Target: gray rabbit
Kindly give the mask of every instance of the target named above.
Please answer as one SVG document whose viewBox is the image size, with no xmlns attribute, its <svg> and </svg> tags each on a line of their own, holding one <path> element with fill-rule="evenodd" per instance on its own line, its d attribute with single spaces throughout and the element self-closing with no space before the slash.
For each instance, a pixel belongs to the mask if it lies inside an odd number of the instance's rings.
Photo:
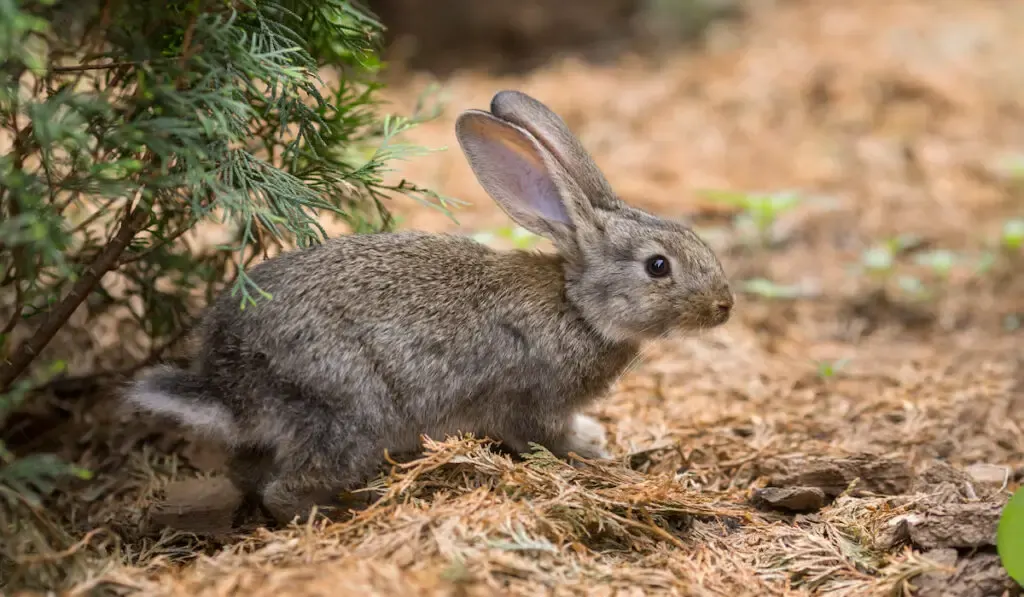
<svg viewBox="0 0 1024 597">
<path fill-rule="evenodd" d="M 331 505 L 333 497 L 366 481 L 383 461 L 384 454 L 417 451 L 423 435 L 442 440 L 445 435 L 470 432 L 524 453 L 532 441 L 565 458 L 571 451 L 585 458 L 607 457 L 603 427 L 580 411 L 602 395 L 638 353 L 641 343 L 676 330 L 708 329 L 727 322 L 734 300 L 721 265 L 712 250 L 689 228 L 622 203 L 565 122 L 540 102 L 516 90 L 496 93 L 489 112 L 471 109 L 458 116 L 454 132 L 480 184 L 516 223 L 554 242 L 558 254 L 496 251 L 462 236 L 408 232 L 347 235 L 308 249 L 291 251 L 257 265 L 249 275 L 274 298 L 243 311 L 230 295 L 213 302 L 201 326 L 201 347 L 192 370 L 160 366 L 147 371 L 128 388 L 125 400 L 136 408 L 174 418 L 197 431 L 220 439 L 232 450 L 232 478 L 282 523 L 308 514 L 313 505 Z"/>
</svg>

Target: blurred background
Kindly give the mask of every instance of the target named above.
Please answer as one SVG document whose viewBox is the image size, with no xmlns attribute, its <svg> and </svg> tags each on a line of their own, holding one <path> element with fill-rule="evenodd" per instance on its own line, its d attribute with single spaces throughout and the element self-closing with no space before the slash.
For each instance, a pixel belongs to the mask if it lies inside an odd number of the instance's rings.
<svg viewBox="0 0 1024 597">
<path fill-rule="evenodd" d="M 698 0 L 428 4 L 395 0 L 372 4 L 389 26 L 389 101 L 409 112 L 427 96 L 444 107 L 436 119 L 413 128 L 405 138 L 421 146 L 444 149 L 396 166 L 398 174 L 464 202 L 454 213 L 463 230 L 486 232 L 493 243 L 514 243 L 505 218 L 475 182 L 453 137 L 453 118 L 464 108 L 485 107 L 496 90 L 516 87 L 540 98 L 563 116 L 594 155 L 623 199 L 664 215 L 690 221 L 723 253 L 738 287 L 761 299 L 814 297 L 783 308 L 818 310 L 820 336 L 859 341 L 882 327 L 904 340 L 909 329 L 951 333 L 981 326 L 997 337 L 1017 329 L 1020 309 L 1008 284 L 1021 224 L 1021 102 L 1024 78 L 1016 64 L 1022 10 L 1010 2 L 912 2 L 845 4 L 791 0 L 753 2 Z M 395 202 L 403 227 L 456 230 L 458 225 L 439 211 Z M 979 289 L 994 283 L 992 297 Z M 787 316 L 773 325 L 793 323 Z"/>
</svg>

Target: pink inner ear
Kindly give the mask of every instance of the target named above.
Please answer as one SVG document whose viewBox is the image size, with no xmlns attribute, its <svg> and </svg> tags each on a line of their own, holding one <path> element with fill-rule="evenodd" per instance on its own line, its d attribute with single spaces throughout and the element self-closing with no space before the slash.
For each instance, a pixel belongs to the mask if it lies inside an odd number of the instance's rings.
<svg viewBox="0 0 1024 597">
<path fill-rule="evenodd" d="M 539 155 L 535 153 L 535 149 L 508 139 L 499 139 L 492 143 L 485 141 L 485 145 L 490 145 L 494 148 L 495 158 L 494 168 L 496 177 L 509 188 L 510 200 L 524 204 L 531 211 L 546 220 L 569 223 L 569 217 L 564 207 L 557 187 Z"/>
<path fill-rule="evenodd" d="M 465 114 L 458 125 L 460 141 L 474 171 L 487 192 L 523 226 L 535 232 L 546 228 L 539 220 L 571 225 L 569 215 L 563 204 L 558 188 L 543 158 L 542 150 L 525 132 L 510 124 L 488 115 L 478 114 Z"/>
</svg>

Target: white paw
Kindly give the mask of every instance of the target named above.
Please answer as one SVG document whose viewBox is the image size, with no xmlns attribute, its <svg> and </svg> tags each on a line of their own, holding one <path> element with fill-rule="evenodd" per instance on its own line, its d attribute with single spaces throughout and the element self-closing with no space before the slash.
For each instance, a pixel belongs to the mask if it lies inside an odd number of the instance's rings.
<svg viewBox="0 0 1024 597">
<path fill-rule="evenodd" d="M 605 459 L 611 457 L 606 448 L 606 439 L 605 430 L 599 422 L 591 417 L 581 414 L 575 414 L 570 423 L 571 428 L 568 435 L 569 451 L 574 452 L 584 459 Z"/>
</svg>

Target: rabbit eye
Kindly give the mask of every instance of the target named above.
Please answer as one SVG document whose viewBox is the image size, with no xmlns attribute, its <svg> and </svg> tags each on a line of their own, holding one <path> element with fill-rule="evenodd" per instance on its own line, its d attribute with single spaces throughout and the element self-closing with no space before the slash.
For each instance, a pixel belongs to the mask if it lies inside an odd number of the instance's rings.
<svg viewBox="0 0 1024 597">
<path fill-rule="evenodd" d="M 670 265 L 668 259 L 661 255 L 655 255 L 648 258 L 645 265 L 646 272 L 652 277 L 659 278 L 663 277 L 669 274 L 670 270 Z"/>
</svg>

